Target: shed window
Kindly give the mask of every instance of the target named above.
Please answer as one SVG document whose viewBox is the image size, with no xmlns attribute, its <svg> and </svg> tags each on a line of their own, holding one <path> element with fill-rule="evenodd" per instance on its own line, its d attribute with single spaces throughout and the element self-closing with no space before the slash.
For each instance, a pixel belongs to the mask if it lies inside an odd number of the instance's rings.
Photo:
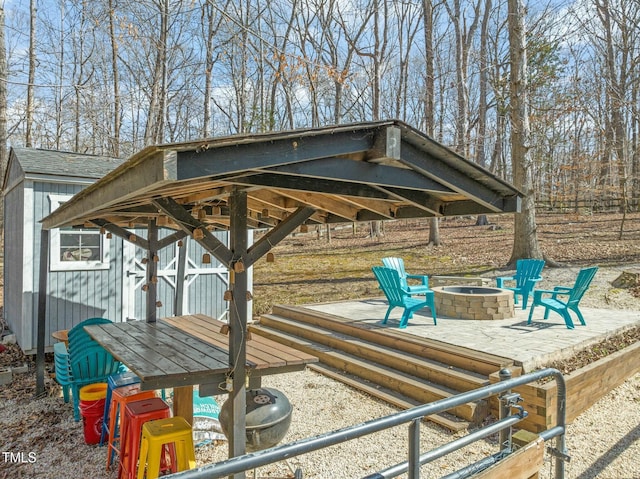
<svg viewBox="0 0 640 479">
<path fill-rule="evenodd" d="M 66 228 L 51 230 L 51 252 L 50 267 L 51 271 L 74 270 L 96 270 L 109 268 L 108 245 L 98 230 L 90 229 Z M 71 197 L 67 195 L 49 195 L 52 212 Z"/>
</svg>

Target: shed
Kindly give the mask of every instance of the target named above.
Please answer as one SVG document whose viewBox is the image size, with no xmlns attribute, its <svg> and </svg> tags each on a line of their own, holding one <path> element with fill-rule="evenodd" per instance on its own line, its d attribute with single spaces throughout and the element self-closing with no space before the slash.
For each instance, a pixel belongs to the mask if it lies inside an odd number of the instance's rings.
<svg viewBox="0 0 640 479">
<path fill-rule="evenodd" d="M 27 148 L 12 148 L 3 184 L 5 241 L 4 246 L 4 318 L 25 353 L 35 353 L 36 345 L 41 220 L 73 196 L 124 162 L 120 159 L 76 153 Z M 46 347 L 53 345 L 52 331 L 69 328 L 89 317 L 106 317 L 116 322 L 145 317 L 145 294 L 141 287 L 144 277 L 145 250 L 114 236 L 110 239 L 96 229 L 62 228 L 51 232 L 48 270 Z M 163 317 L 180 312 L 198 311 L 220 318 L 227 312 L 223 295 L 228 279 L 228 270 L 217 261 L 202 265 L 203 248 L 194 242 L 185 240 L 181 249 L 175 242 L 158 253 L 158 310 Z M 175 298 L 180 250 L 185 256 L 185 290 L 181 304 L 175 304 Z M 218 232 L 221 241 L 226 242 L 227 232 Z M 159 232 L 161 238 L 173 233 L 166 229 Z M 206 289 L 206 296 L 198 293 Z"/>
</svg>

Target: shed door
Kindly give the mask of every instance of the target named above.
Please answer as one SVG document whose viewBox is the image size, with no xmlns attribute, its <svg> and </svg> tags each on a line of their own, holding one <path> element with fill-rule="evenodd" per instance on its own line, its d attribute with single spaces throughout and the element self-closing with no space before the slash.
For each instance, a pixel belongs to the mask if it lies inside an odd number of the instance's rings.
<svg viewBox="0 0 640 479">
<path fill-rule="evenodd" d="M 227 313 L 227 302 L 223 300 L 224 293 L 228 288 L 228 271 L 224 266 L 220 265 L 215 257 L 210 256 L 210 263 L 203 263 L 204 249 L 194 241 L 185 239 L 182 248 L 187 248 L 182 314 L 191 314 L 200 313 L 224 320 Z M 143 289 L 146 279 L 146 251 L 126 241 L 124 250 L 123 307 L 123 319 L 127 321 L 146 318 L 146 293 Z M 157 317 L 167 317 L 176 315 L 175 300 L 180 247 L 174 244 L 159 251 L 158 276 L 158 298 Z"/>
</svg>

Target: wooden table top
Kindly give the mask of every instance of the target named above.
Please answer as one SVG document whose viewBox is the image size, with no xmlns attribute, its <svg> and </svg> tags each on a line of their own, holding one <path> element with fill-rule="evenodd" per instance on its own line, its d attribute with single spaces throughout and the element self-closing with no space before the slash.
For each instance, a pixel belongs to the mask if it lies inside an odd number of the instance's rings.
<svg viewBox="0 0 640 479">
<path fill-rule="evenodd" d="M 156 323 L 136 321 L 87 326 L 85 328 L 89 335 L 132 371 L 141 378 L 141 389 L 157 389 L 197 385 L 212 385 L 223 381 L 229 369 L 228 348 L 228 335 L 219 332 L 224 323 L 204 315 L 196 314 L 159 319 Z M 247 342 L 246 352 L 248 373 L 254 376 L 260 376 L 304 369 L 305 364 L 318 361 L 316 357 L 260 336 L 254 333 Z"/>
</svg>

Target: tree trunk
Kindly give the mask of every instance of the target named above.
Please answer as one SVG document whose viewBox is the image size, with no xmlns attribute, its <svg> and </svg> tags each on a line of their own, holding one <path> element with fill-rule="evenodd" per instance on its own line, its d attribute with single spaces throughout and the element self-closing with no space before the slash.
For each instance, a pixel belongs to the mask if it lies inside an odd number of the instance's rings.
<svg viewBox="0 0 640 479">
<path fill-rule="evenodd" d="M 525 9 L 520 0 L 508 0 L 509 49 L 511 62 L 510 95 L 511 109 L 510 113 L 511 123 L 511 142 L 513 166 L 514 185 L 524 193 L 521 213 L 516 213 L 514 221 L 514 238 L 512 254 L 509 262 L 510 266 L 514 265 L 519 258 L 539 258 L 543 257 L 538 241 L 535 213 L 535 202 L 530 155 L 530 134 L 528 105 L 529 97 L 527 78 L 527 62 L 525 16 Z"/>
<path fill-rule="evenodd" d="M 433 30 L 433 7 L 432 0 L 423 0 L 423 14 L 424 30 L 425 52 L 426 74 L 424 100 L 425 132 L 432 137 L 434 136 L 435 121 L 434 107 L 435 103 L 435 84 L 434 61 Z M 439 226 L 439 222 L 437 217 L 430 218 L 429 237 L 429 245 L 437 246 L 441 245 Z"/>
<path fill-rule="evenodd" d="M 30 30 L 29 53 L 29 67 L 28 80 L 26 113 L 25 146 L 29 148 L 33 146 L 32 130 L 33 126 L 35 107 L 35 81 L 36 59 L 36 23 L 37 11 L 36 0 L 30 0 Z"/>
<path fill-rule="evenodd" d="M 111 66 L 113 78 L 113 91 L 114 97 L 113 116 L 113 135 L 111 143 L 111 154 L 115 157 L 120 156 L 120 136 L 121 114 L 121 98 L 119 88 L 118 57 L 118 43 L 115 31 L 115 11 L 114 0 L 109 0 L 109 32 L 111 44 Z"/>
<path fill-rule="evenodd" d="M 7 142 L 8 144 L 7 131 L 7 81 L 0 81 L 0 174 L 3 179 L 7 167 L 8 159 Z M 0 78 L 4 79 L 8 78 L 8 70 L 5 37 L 5 23 L 4 4 L 0 4 Z M 0 241 L 4 232 L 4 201 L 0 201 Z"/>
</svg>

